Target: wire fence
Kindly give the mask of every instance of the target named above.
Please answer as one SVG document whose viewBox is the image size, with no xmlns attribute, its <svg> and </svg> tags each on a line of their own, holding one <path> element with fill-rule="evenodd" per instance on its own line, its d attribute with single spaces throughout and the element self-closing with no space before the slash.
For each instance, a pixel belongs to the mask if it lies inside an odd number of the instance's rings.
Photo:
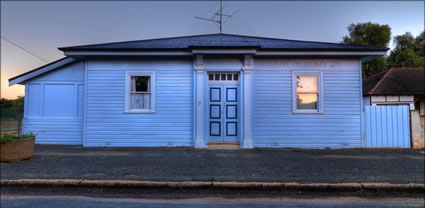
<svg viewBox="0 0 425 208">
<path fill-rule="evenodd" d="M 13 109 L 9 108 L 5 108 L 3 106 L 0 110 L 0 135 L 13 134 L 21 134 L 22 132 L 22 117 L 16 113 Z"/>
</svg>

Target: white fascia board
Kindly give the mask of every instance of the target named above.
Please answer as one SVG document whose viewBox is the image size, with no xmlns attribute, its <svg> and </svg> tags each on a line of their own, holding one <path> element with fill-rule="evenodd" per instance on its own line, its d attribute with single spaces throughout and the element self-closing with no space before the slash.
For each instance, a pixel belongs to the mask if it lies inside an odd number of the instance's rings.
<svg viewBox="0 0 425 208">
<path fill-rule="evenodd" d="M 254 54 L 258 56 L 278 56 L 295 55 L 299 56 L 318 55 L 332 55 L 336 56 L 340 55 L 361 56 L 383 56 L 387 53 L 384 51 L 258 51 L 255 49 L 193 49 L 191 52 L 187 51 L 122 51 L 72 51 L 64 52 L 64 55 L 69 56 L 188 56 L 196 54 Z"/>
<path fill-rule="evenodd" d="M 277 55 L 275 56 L 295 55 L 303 56 L 310 55 L 333 55 L 337 56 L 341 55 L 356 56 L 369 56 L 373 55 L 378 56 L 383 56 L 387 53 L 384 51 L 257 51 L 256 55 L 259 56 L 263 55 L 266 56 L 270 56 Z"/>
<path fill-rule="evenodd" d="M 71 57 L 68 57 L 64 59 L 53 64 L 40 68 L 39 69 L 24 75 L 13 79 L 11 80 L 9 80 L 9 86 L 11 86 L 15 84 L 20 84 L 30 79 L 45 73 L 56 69 L 72 62 L 77 60 Z"/>
<path fill-rule="evenodd" d="M 194 54 L 256 54 L 257 50 L 255 49 L 193 49 L 192 52 Z"/>
<path fill-rule="evenodd" d="M 69 52 L 64 52 L 64 55 L 69 56 L 181 56 L 194 55 L 190 52 L 180 51 L 171 52 L 163 51 L 152 51 L 148 52 L 128 51 L 127 52 L 123 51 L 123 52 L 119 51 L 115 52 L 105 51 L 71 51 Z"/>
</svg>

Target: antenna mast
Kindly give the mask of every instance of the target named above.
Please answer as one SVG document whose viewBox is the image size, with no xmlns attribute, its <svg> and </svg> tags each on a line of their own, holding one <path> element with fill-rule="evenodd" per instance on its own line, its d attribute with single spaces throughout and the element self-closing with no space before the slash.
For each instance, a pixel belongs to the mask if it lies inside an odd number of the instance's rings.
<svg viewBox="0 0 425 208">
<path fill-rule="evenodd" d="M 220 19 L 219 24 L 220 22 L 220 35 L 222 32 L 222 11 L 223 7 L 222 4 L 222 0 L 220 0 L 220 11 L 219 16 L 220 14 Z"/>
<path fill-rule="evenodd" d="M 223 14 L 223 0 L 220 0 L 220 6 L 218 14 L 216 11 L 215 16 L 219 16 L 219 19 L 217 20 L 214 18 L 209 18 L 211 19 L 199 17 L 193 17 L 195 18 L 207 21 L 213 22 L 219 25 L 219 31 L 221 35 L 223 28 L 223 24 L 225 23 L 235 14 L 239 11 L 240 10 L 238 10 L 234 12 L 230 15 Z M 226 16 L 227 18 L 225 22 L 223 23 L 223 16 Z"/>
</svg>

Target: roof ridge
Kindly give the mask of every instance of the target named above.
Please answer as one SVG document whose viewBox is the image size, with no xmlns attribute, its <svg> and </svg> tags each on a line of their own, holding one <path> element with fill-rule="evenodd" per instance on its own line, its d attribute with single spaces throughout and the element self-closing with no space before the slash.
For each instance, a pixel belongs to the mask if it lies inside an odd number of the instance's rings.
<svg viewBox="0 0 425 208">
<path fill-rule="evenodd" d="M 375 91 L 381 84 L 385 79 L 393 70 L 393 68 L 390 68 L 381 78 L 376 84 L 369 92 L 370 95 L 372 95 Z"/>
</svg>

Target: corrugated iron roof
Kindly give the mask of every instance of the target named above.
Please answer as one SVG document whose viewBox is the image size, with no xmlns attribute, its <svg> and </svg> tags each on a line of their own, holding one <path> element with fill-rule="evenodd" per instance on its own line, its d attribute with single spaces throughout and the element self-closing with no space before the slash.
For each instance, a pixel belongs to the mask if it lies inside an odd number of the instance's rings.
<svg viewBox="0 0 425 208">
<path fill-rule="evenodd" d="M 193 48 L 256 48 L 266 50 L 286 50 L 305 51 L 305 50 L 314 51 L 387 51 L 388 48 L 376 46 L 365 46 L 336 43 L 332 43 L 308 41 L 281 39 L 227 34 L 207 34 L 205 35 L 201 35 L 187 36 L 153 39 L 142 40 L 122 42 L 105 43 L 101 44 L 85 45 L 59 48 L 59 50 L 66 51 L 79 51 L 88 50 L 92 51 L 101 50 L 103 51 L 108 50 L 120 51 L 118 50 L 189 50 Z"/>
<path fill-rule="evenodd" d="M 405 68 L 392 68 L 387 71 L 376 74 L 369 77 L 363 80 L 363 96 L 370 95 L 425 95 L 425 67 L 407 67 Z"/>
</svg>

